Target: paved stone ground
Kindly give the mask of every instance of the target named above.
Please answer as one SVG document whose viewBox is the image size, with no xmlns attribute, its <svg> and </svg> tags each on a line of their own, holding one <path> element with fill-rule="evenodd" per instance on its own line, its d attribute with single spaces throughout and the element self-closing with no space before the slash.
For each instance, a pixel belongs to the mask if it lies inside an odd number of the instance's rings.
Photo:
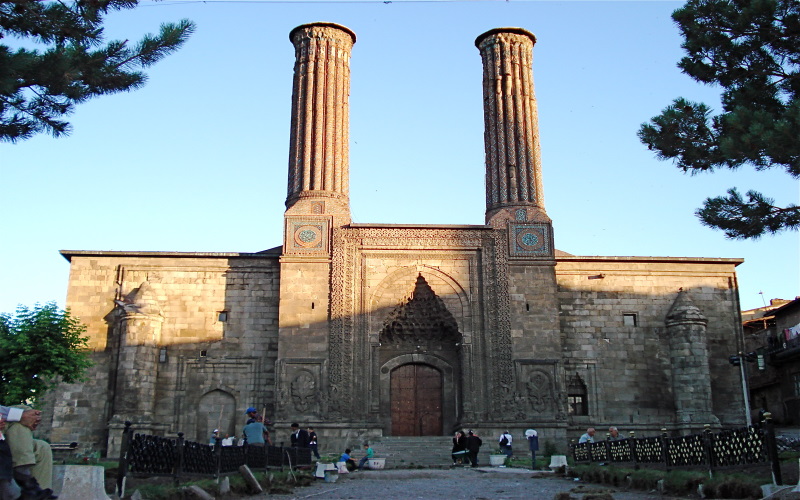
<svg viewBox="0 0 800 500">
<path fill-rule="evenodd" d="M 568 492 L 577 500 L 589 493 L 609 492 L 615 500 L 668 500 L 676 498 L 661 495 L 656 492 L 627 491 L 603 486 L 577 482 L 571 479 L 534 475 L 530 470 L 515 468 L 461 468 L 457 469 L 393 470 L 355 472 L 347 475 L 341 475 L 335 483 L 327 483 L 320 479 L 310 486 L 298 488 L 290 495 L 266 495 L 249 498 L 317 499 L 471 499 L 475 500 L 490 499 L 541 499 L 552 500 L 557 493 Z"/>
</svg>

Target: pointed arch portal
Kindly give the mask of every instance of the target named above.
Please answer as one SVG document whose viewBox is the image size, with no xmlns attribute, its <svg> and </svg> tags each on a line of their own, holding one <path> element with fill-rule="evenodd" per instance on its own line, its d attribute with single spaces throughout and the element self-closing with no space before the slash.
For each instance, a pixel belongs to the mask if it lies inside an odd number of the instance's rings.
<svg viewBox="0 0 800 500">
<path fill-rule="evenodd" d="M 378 350 L 382 365 L 380 370 L 381 410 L 384 420 L 384 431 L 395 436 L 422 436 L 443 435 L 459 424 L 461 413 L 461 376 L 461 345 L 463 341 L 457 322 L 442 300 L 431 288 L 421 273 L 417 278 L 413 291 L 395 308 L 388 315 L 379 334 Z"/>
</svg>

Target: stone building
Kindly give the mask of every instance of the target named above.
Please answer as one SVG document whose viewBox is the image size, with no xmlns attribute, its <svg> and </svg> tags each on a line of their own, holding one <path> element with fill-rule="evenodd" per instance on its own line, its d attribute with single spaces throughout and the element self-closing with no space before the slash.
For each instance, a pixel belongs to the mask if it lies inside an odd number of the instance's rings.
<svg viewBox="0 0 800 500">
<path fill-rule="evenodd" d="M 754 418 L 761 411 L 770 411 L 776 423 L 787 425 L 796 425 L 800 423 L 800 297 L 793 300 L 772 299 L 769 306 L 743 312 L 745 341 L 745 352 L 751 363 L 745 363 L 749 385 L 750 402 Z"/>
<path fill-rule="evenodd" d="M 589 257 L 572 255 L 555 249 L 553 226 L 544 205 L 536 99 L 531 75 L 534 35 L 520 28 L 499 28 L 480 35 L 475 42 L 483 62 L 486 162 L 486 212 L 484 224 L 464 225 L 363 224 L 351 222 L 348 192 L 348 129 L 349 61 L 356 34 L 339 24 L 319 23 L 296 27 L 289 36 L 295 50 L 288 184 L 282 245 L 259 253 L 188 253 L 97 251 L 62 251 L 71 266 L 67 306 L 88 326 L 95 362 L 89 383 L 61 386 L 52 404 L 51 440 L 94 443 L 114 454 L 122 422 L 129 419 L 141 431 L 205 440 L 214 427 L 232 435 L 241 431 L 246 406 L 262 407 L 285 436 L 292 420 L 313 425 L 326 443 L 352 443 L 365 437 L 447 435 L 462 425 L 490 435 L 507 428 L 518 434 L 532 426 L 560 446 L 590 425 L 653 432 L 664 427 L 676 432 L 743 422 L 742 400 L 736 373 L 726 359 L 742 342 L 735 268 L 742 259 L 667 257 Z"/>
</svg>

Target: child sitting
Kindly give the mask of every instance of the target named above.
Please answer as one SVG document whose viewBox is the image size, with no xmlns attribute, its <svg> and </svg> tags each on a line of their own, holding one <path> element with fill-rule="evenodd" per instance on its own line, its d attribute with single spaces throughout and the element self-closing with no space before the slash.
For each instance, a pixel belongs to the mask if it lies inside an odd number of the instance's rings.
<svg viewBox="0 0 800 500">
<path fill-rule="evenodd" d="M 351 449 L 347 448 L 341 456 L 339 460 L 341 462 L 345 462 L 348 471 L 352 471 L 356 469 L 356 464 L 354 460 L 350 457 Z"/>
</svg>

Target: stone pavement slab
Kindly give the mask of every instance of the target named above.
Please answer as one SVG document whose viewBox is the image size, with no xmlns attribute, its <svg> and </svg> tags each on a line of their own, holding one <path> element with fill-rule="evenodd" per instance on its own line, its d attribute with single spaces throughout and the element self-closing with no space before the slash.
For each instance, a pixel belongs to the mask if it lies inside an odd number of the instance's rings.
<svg viewBox="0 0 800 500">
<path fill-rule="evenodd" d="M 622 489 L 578 482 L 568 478 L 554 477 L 552 473 L 536 474 L 530 470 L 518 468 L 481 467 L 475 468 L 363 471 L 341 476 L 337 482 L 329 483 L 319 480 L 310 486 L 298 488 L 290 495 L 266 495 L 250 498 L 257 499 L 277 498 L 292 499 L 425 499 L 539 499 L 552 500 L 557 493 L 570 492 L 578 498 L 589 492 L 610 492 L 615 500 L 670 500 L 674 497 L 663 496 L 656 492 L 627 491 Z"/>
</svg>

